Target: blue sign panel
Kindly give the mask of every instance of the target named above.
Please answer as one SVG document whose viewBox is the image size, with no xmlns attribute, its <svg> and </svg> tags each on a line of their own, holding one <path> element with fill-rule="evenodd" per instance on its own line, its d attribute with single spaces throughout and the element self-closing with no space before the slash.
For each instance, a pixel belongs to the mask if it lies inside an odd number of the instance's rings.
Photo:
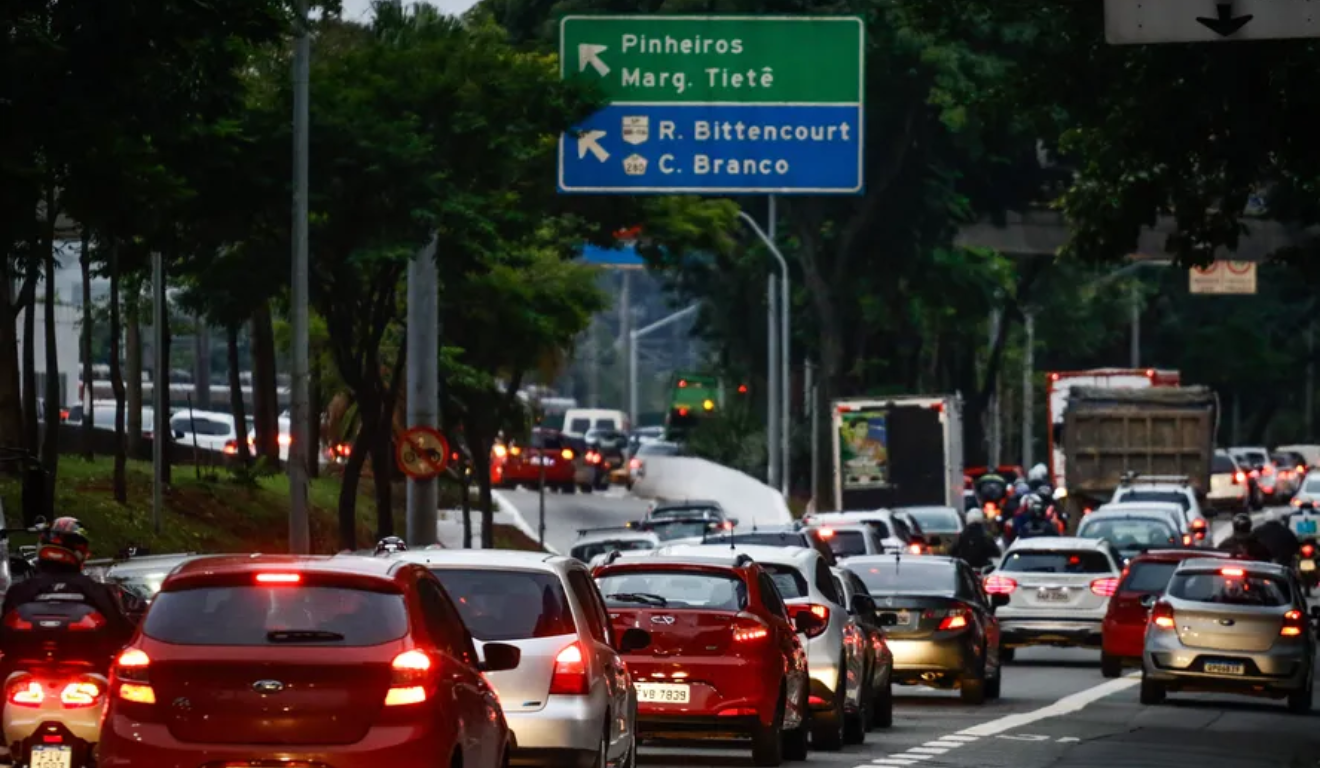
<svg viewBox="0 0 1320 768">
<path fill-rule="evenodd" d="M 559 190 L 566 193 L 831 194 L 858 194 L 863 190 L 862 109 L 861 105 L 655 104 L 613 104 L 590 117 L 571 134 L 560 137 Z"/>
<path fill-rule="evenodd" d="M 620 269 L 640 269 L 645 267 L 645 262 L 632 245 L 615 249 L 608 249 L 588 244 L 583 247 L 583 263 L 594 266 L 609 267 Z"/>
</svg>

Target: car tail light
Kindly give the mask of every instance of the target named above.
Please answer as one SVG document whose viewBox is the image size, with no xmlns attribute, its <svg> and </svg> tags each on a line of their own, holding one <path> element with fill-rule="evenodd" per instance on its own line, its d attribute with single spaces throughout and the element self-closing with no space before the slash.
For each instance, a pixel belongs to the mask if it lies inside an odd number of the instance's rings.
<svg viewBox="0 0 1320 768">
<path fill-rule="evenodd" d="M 59 417 L 61 421 L 68 421 L 71 412 L 67 409 L 60 409 L 59 413 Z"/>
<path fill-rule="evenodd" d="M 238 444 L 236 440 L 229 440 L 224 444 L 223 451 L 224 455 L 233 456 L 238 454 Z"/>
<path fill-rule="evenodd" d="M 908 551 L 912 554 L 920 555 L 924 552 L 922 545 L 918 543 L 913 543 L 908 546 Z"/>
<path fill-rule="evenodd" d="M 1236 485 L 1244 484 L 1247 478 L 1245 473 L 1241 471 L 1238 471 L 1233 475 L 1232 480 L 1233 484 Z"/>
<path fill-rule="evenodd" d="M 1315 554 L 1315 549 L 1314 545 L 1308 543 L 1303 545 L 1300 550 L 1303 557 L 1310 558 Z"/>
<path fill-rule="evenodd" d="M 1090 585 L 1090 589 L 1094 595 L 1105 597 L 1111 597 L 1115 592 L 1119 583 L 1119 579 L 1110 577 L 1099 579 L 1092 581 Z"/>
<path fill-rule="evenodd" d="M 1280 636 L 1287 637 L 1297 637 L 1303 635 L 1305 627 L 1304 617 L 1301 611 L 1294 609 L 1284 613 L 1283 624 L 1280 631 Z"/>
<path fill-rule="evenodd" d="M 139 649 L 129 648 L 120 653 L 116 660 L 113 673 L 118 683 L 117 695 L 120 699 L 139 704 L 155 704 L 156 700 L 153 687 L 149 684 L 148 674 L 151 661 L 147 654 Z"/>
<path fill-rule="evenodd" d="M 821 528 L 817 530 L 818 538 L 823 539 L 827 539 L 831 538 L 835 535 L 835 531 L 830 528 Z"/>
<path fill-rule="evenodd" d="M 735 619 L 732 628 L 734 641 L 739 643 L 750 642 L 763 639 L 769 637 L 769 630 L 764 623 L 752 616 L 740 616 Z"/>
<path fill-rule="evenodd" d="M 812 614 L 820 620 L 820 625 L 812 631 L 805 633 L 808 638 L 818 637 L 825 632 L 828 626 L 830 611 L 827 606 L 816 604 L 800 605 L 789 606 L 790 615 L 795 617 L 798 613 L 808 612 Z"/>
<path fill-rule="evenodd" d="M 427 697 L 427 688 L 433 663 L 429 656 L 419 650 L 411 650 L 398 654 L 391 663 L 392 673 L 391 685 L 386 695 L 385 706 L 394 706 L 415 704 L 424 702 Z"/>
<path fill-rule="evenodd" d="M 574 642 L 561 650 L 554 660 L 554 669 L 549 691 L 550 695 L 584 695 L 588 693 L 588 685 L 585 654 L 580 643 Z"/>
<path fill-rule="evenodd" d="M 1239 578 L 1245 575 L 1244 569 L 1240 568 L 1235 568 L 1228 567 L 1220 569 L 1220 575 L 1231 578 Z"/>
<path fill-rule="evenodd" d="M 983 585 L 986 592 L 991 595 L 998 594 L 1010 595 L 1017 589 L 1017 583 L 1012 579 L 1007 577 L 996 575 L 992 575 L 985 578 Z"/>
<path fill-rule="evenodd" d="M 258 573 L 255 577 L 255 581 L 260 584 L 297 584 L 301 582 L 301 575 L 296 573 Z"/>
<path fill-rule="evenodd" d="M 570 449 L 566 448 L 561 451 L 561 457 L 566 460 L 572 461 L 574 457 L 574 452 Z"/>
<path fill-rule="evenodd" d="M 522 454 L 522 449 L 518 446 L 512 446 L 507 449 L 508 455 L 516 457 Z"/>
<path fill-rule="evenodd" d="M 1264 465 L 1260 470 L 1261 475 L 1266 477 L 1271 476 L 1275 474 L 1275 468 L 1271 465 Z"/>
<path fill-rule="evenodd" d="M 107 622 L 105 618 L 99 613 L 95 612 L 90 612 L 75 622 L 70 623 L 66 628 L 71 631 L 95 631 L 99 630 L 105 626 Z"/>
<path fill-rule="evenodd" d="M 496 458 L 503 458 L 509 454 L 509 450 L 506 446 L 499 444 L 493 445 L 492 452 Z"/>
<path fill-rule="evenodd" d="M 10 685 L 7 698 L 8 702 L 15 705 L 27 707 L 38 707 L 44 702 L 45 696 L 43 688 L 40 682 L 30 679 L 17 680 Z"/>
<path fill-rule="evenodd" d="M 952 631 L 966 628 L 969 624 L 970 612 L 965 608 L 959 608 L 949 610 L 947 614 L 941 621 L 938 627 L 938 631 Z"/>
<path fill-rule="evenodd" d="M 1175 625 L 1173 608 L 1170 604 L 1162 601 L 1157 603 L 1152 610 L 1150 619 L 1153 625 L 1160 629 L 1172 629 Z"/>
<path fill-rule="evenodd" d="M 34 629 L 33 623 L 22 618 L 16 611 L 11 611 L 4 617 L 4 626 L 9 629 L 23 631 L 28 631 Z"/>
<path fill-rule="evenodd" d="M 638 458 L 632 458 L 629 462 L 630 469 L 639 469 L 642 465 L 642 461 Z"/>
<path fill-rule="evenodd" d="M 291 435 L 282 433 L 278 435 L 277 440 L 278 444 L 283 447 L 290 447 L 292 440 Z"/>
<path fill-rule="evenodd" d="M 66 684 L 60 694 L 61 704 L 67 709 L 79 709 L 94 706 L 99 702 L 102 692 L 99 685 L 91 681 L 79 681 Z"/>
<path fill-rule="evenodd" d="M 1193 539 L 1192 534 L 1184 534 L 1182 537 L 1183 546 L 1187 547 L 1191 546 Z"/>
</svg>

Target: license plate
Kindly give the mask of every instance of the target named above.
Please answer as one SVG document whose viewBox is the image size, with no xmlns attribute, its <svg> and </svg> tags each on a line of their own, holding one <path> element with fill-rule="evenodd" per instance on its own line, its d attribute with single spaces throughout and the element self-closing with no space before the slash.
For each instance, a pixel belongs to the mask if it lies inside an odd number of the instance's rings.
<svg viewBox="0 0 1320 768">
<path fill-rule="evenodd" d="M 31 768 L 72 768 L 72 749 L 67 746 L 34 746 L 32 751 L 30 763 Z"/>
<path fill-rule="evenodd" d="M 1297 532 L 1305 534 L 1315 534 L 1317 531 L 1317 522 L 1314 520 L 1300 520 L 1295 523 L 1295 527 Z"/>
<path fill-rule="evenodd" d="M 1316 564 L 1314 560 L 1302 560 L 1299 564 L 1299 569 L 1304 572 L 1316 571 Z"/>
<path fill-rule="evenodd" d="M 1245 664 L 1238 662 L 1206 662 L 1204 666 L 1205 673 L 1213 674 L 1240 675 L 1245 674 Z"/>
<path fill-rule="evenodd" d="M 894 627 L 906 627 L 911 625 L 912 621 L 912 615 L 910 611 L 903 610 L 905 611 L 889 612 L 886 615 L 894 617 Z"/>
<path fill-rule="evenodd" d="M 1067 591 L 1063 589 L 1040 589 L 1037 594 L 1038 599 L 1042 602 L 1066 602 L 1070 599 Z"/>
<path fill-rule="evenodd" d="M 639 702 L 686 704 L 690 702 L 690 687 L 685 684 L 637 683 L 635 685 Z"/>
</svg>

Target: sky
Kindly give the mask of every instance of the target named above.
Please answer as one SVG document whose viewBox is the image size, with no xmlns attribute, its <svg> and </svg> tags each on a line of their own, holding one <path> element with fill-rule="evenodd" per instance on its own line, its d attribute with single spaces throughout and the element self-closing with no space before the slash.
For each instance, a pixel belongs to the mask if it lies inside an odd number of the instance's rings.
<svg viewBox="0 0 1320 768">
<path fill-rule="evenodd" d="M 347 19 L 360 20 L 366 20 L 370 14 L 371 0 L 342 0 L 343 17 Z M 435 5 L 442 11 L 449 14 L 461 14 L 476 4 L 475 0 L 427 0 L 430 4 Z"/>
</svg>

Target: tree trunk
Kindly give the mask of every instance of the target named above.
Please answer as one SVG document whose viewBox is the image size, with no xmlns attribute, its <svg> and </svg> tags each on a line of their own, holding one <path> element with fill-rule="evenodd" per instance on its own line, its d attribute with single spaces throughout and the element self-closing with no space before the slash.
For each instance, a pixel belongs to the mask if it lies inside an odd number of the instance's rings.
<svg viewBox="0 0 1320 768">
<path fill-rule="evenodd" d="M 340 548 L 352 550 L 357 548 L 356 535 L 356 506 L 362 470 L 370 450 L 370 435 L 364 420 L 362 427 L 355 438 L 347 461 L 344 468 L 338 504 L 338 513 L 340 537 Z"/>
<path fill-rule="evenodd" d="M 0 253 L 0 448 L 17 448 L 21 446 L 24 429 L 21 389 L 21 374 L 16 323 L 19 304 L 13 290 L 12 272 L 9 267 L 11 261 L 9 255 Z"/>
<path fill-rule="evenodd" d="M 479 491 L 479 508 L 481 515 L 480 546 L 484 549 L 493 549 L 493 516 L 494 512 L 490 474 L 489 441 L 486 437 L 484 430 L 476 423 L 480 416 L 465 418 L 465 429 L 472 458 L 472 463 Z M 481 450 L 481 446 L 486 446 L 486 450 Z"/>
<path fill-rule="evenodd" d="M 461 506 L 463 533 L 463 549 L 472 549 L 472 530 L 470 484 L 470 468 L 465 466 L 460 471 Z"/>
<path fill-rule="evenodd" d="M 82 233 L 80 260 L 82 283 L 82 321 L 81 348 L 82 364 L 80 398 L 83 408 L 81 431 L 82 455 L 85 460 L 91 462 L 94 458 L 94 437 L 93 388 L 94 380 L 92 355 L 94 328 L 94 309 L 91 297 L 91 257 L 90 250 L 91 240 L 90 231 L 84 227 Z"/>
<path fill-rule="evenodd" d="M 309 415 L 308 432 L 305 438 L 307 444 L 306 453 L 308 479 L 315 479 L 319 477 L 321 450 L 321 432 L 323 407 L 321 402 L 322 394 L 321 367 L 317 356 L 311 358 L 309 389 Z"/>
<path fill-rule="evenodd" d="M 43 245 L 43 254 L 45 289 L 44 294 L 44 347 L 45 361 L 44 414 L 45 428 L 42 443 L 42 463 L 46 471 L 47 492 L 45 499 L 54 501 L 58 466 L 60 411 L 63 405 L 63 396 L 60 384 L 60 370 L 57 345 L 54 237 L 55 233 L 55 195 L 53 187 L 47 196 L 46 207 L 46 229 Z"/>
<path fill-rule="evenodd" d="M 109 242 L 110 290 L 109 302 L 110 310 L 110 377 L 116 405 L 114 421 L 115 443 L 113 482 L 114 496 L 119 504 L 127 504 L 126 467 L 128 444 L 125 433 L 125 387 L 120 365 L 120 346 L 121 326 L 119 289 L 120 279 L 118 256 L 118 243 Z M 140 402 L 140 375 L 138 380 L 139 404 Z M 138 420 L 140 437 L 140 411 Z M 133 337 L 130 333 L 130 346 Z M 130 347 L 130 358 L 133 353 Z"/>
<path fill-rule="evenodd" d="M 129 279 L 123 307 L 126 321 L 125 338 L 125 350 L 127 397 L 126 411 L 127 417 L 126 438 L 129 455 L 137 459 L 145 458 L 145 442 L 143 438 L 143 390 L 142 386 L 143 370 L 141 320 L 141 283 L 136 279 Z"/>
<path fill-rule="evenodd" d="M 272 320 L 269 302 L 262 302 L 252 316 L 252 335 L 251 344 L 253 360 L 253 383 L 254 417 L 256 452 L 257 456 L 266 458 L 272 467 L 279 467 L 278 422 L 278 405 L 276 375 L 275 345 Z"/>
<path fill-rule="evenodd" d="M 164 422 L 167 426 L 165 435 L 153 435 L 153 440 L 164 440 L 165 450 L 162 451 L 161 474 L 161 482 L 167 487 L 172 484 L 172 475 L 171 450 L 167 447 L 173 439 L 172 431 L 168 427 L 170 419 L 171 397 L 171 349 L 172 339 L 168 298 L 168 293 L 162 288 L 158 288 L 153 284 L 153 300 L 160 300 L 166 302 L 159 313 L 162 326 L 157 333 L 160 343 L 157 362 L 163 377 L 161 381 L 153 381 L 153 392 L 158 392 L 163 386 L 163 397 L 152 399 L 157 402 L 163 402 L 165 406 Z M 168 286 L 167 270 L 171 259 L 163 254 L 162 279 Z"/>
<path fill-rule="evenodd" d="M 22 384 L 25 438 L 25 448 L 35 456 L 39 448 L 40 422 L 38 410 L 38 397 L 35 364 L 35 315 L 37 308 L 35 304 L 35 295 L 36 283 L 40 270 L 33 268 L 24 284 L 25 308 L 23 334 L 23 363 Z"/>
<path fill-rule="evenodd" d="M 245 425 L 237 430 L 239 437 L 237 441 L 237 459 L 241 467 L 248 468 L 252 462 L 247 437 L 245 407 L 240 376 L 239 331 L 239 324 L 229 323 L 227 327 L 227 356 L 231 411 L 236 425 Z"/>
</svg>

